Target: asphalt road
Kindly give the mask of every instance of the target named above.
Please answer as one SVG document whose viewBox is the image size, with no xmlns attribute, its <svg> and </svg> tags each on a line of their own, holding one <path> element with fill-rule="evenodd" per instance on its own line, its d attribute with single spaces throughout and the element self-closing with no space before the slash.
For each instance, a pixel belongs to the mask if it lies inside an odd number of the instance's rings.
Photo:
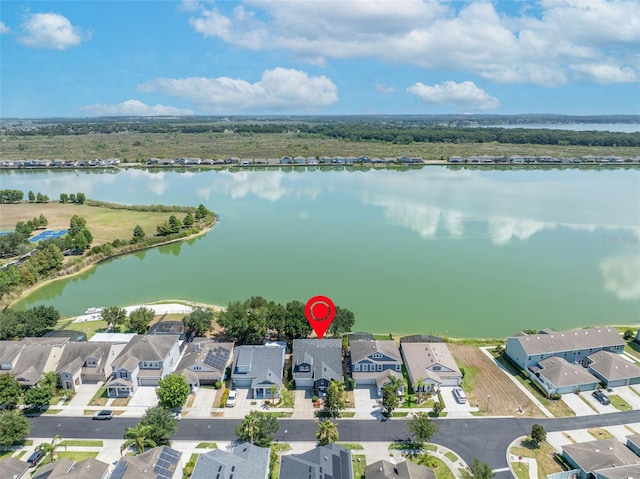
<svg viewBox="0 0 640 479">
<path fill-rule="evenodd" d="M 513 440 L 530 432 L 532 423 L 541 423 L 547 431 L 556 431 L 608 426 L 629 423 L 640 422 L 640 410 L 602 415 L 555 419 L 483 418 L 455 419 L 435 419 L 439 429 L 432 441 L 453 450 L 469 463 L 475 457 L 487 462 L 494 470 L 507 467 L 506 450 Z M 122 439 L 126 427 L 132 427 L 138 422 L 138 418 L 114 418 L 109 421 L 94 421 L 89 417 L 57 417 L 44 415 L 33 419 L 30 437 L 50 438 L 57 434 L 65 438 L 110 439 Z M 347 419 L 338 421 L 341 441 L 347 442 L 407 440 L 406 420 L 397 418 L 386 422 Z M 180 421 L 178 432 L 171 438 L 177 440 L 228 441 L 235 439 L 235 427 L 241 420 L 216 419 L 184 419 Z M 279 432 L 273 437 L 280 441 L 314 441 L 318 421 L 281 419 Z M 497 474 L 496 479 L 511 477 L 508 471 Z"/>
</svg>

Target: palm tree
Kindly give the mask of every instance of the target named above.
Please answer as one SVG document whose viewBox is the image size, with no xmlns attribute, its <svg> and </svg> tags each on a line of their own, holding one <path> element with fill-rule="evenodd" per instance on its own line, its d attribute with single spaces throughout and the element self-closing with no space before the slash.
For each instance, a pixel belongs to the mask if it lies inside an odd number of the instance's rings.
<svg viewBox="0 0 640 479">
<path fill-rule="evenodd" d="M 49 455 L 50 462 L 55 462 L 55 452 L 60 445 L 61 439 L 61 435 L 57 435 L 52 438 L 51 443 L 42 443 L 36 447 L 36 450 L 42 451 L 45 455 L 45 456 Z"/>
<path fill-rule="evenodd" d="M 156 447 L 157 443 L 150 438 L 152 431 L 151 426 L 139 424 L 132 428 L 127 428 L 124 436 L 126 440 L 121 447 L 121 453 L 127 448 L 133 445 L 135 448 L 138 454 L 140 454 L 144 452 L 146 446 Z"/>
<path fill-rule="evenodd" d="M 259 433 L 260 428 L 258 415 L 250 413 L 243 420 L 239 427 L 242 432 L 242 436 L 249 439 L 249 443 L 253 444 L 255 435 Z"/>
<path fill-rule="evenodd" d="M 396 391 L 396 393 L 402 388 L 405 386 L 405 380 L 401 377 L 397 377 L 393 375 L 389 374 L 388 379 L 388 384 L 392 386 Z"/>
<path fill-rule="evenodd" d="M 328 419 L 320 421 L 318 429 L 316 433 L 317 438 L 320 446 L 324 446 L 328 444 L 336 442 L 339 438 L 339 432 L 336 423 Z"/>
<path fill-rule="evenodd" d="M 418 402 L 421 402 L 423 393 L 424 391 L 425 380 L 421 377 L 419 377 L 413 386 L 415 392 L 418 397 Z"/>
</svg>

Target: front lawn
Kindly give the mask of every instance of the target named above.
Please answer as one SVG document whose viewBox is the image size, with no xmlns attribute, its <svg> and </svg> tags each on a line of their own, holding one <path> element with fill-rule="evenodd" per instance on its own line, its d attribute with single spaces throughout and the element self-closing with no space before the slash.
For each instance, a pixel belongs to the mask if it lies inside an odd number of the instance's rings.
<svg viewBox="0 0 640 479">
<path fill-rule="evenodd" d="M 58 460 L 61 459 L 69 459 L 78 462 L 90 458 L 94 458 L 98 456 L 98 452 L 71 451 L 56 451 L 55 454 Z M 51 462 L 48 454 L 40 463 L 39 468 Z"/>
<path fill-rule="evenodd" d="M 422 454 L 408 457 L 408 459 L 418 464 L 426 466 L 432 469 L 435 475 L 435 479 L 456 479 L 453 473 L 445 463 L 440 459 L 426 453 Z"/>
<path fill-rule="evenodd" d="M 631 405 L 629 404 L 621 397 L 618 395 L 612 394 L 608 396 L 611 404 L 613 406 L 617 409 L 621 411 L 629 411 L 633 409 Z"/>
<path fill-rule="evenodd" d="M 68 446 L 91 447 L 103 447 L 103 440 L 63 440 L 59 445 L 62 447 Z"/>
<path fill-rule="evenodd" d="M 352 455 L 352 461 L 353 467 L 354 479 L 365 479 L 366 461 L 366 455 Z"/>
<path fill-rule="evenodd" d="M 538 467 L 538 478 L 543 479 L 549 474 L 563 471 L 562 466 L 556 461 L 555 456 L 556 452 L 552 446 L 546 441 L 542 442 L 537 448 L 530 440 L 522 440 L 519 446 L 515 446 L 511 448 L 510 453 L 518 456 L 532 458 L 536 460 Z"/>
</svg>

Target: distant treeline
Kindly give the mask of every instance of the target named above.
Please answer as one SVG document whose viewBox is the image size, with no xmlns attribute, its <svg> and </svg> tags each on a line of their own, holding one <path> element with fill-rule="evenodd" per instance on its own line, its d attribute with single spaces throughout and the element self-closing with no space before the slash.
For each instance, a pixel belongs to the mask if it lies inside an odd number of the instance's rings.
<svg viewBox="0 0 640 479">
<path fill-rule="evenodd" d="M 487 143 L 494 142 L 510 144 L 567 145 L 611 147 L 640 147 L 640 133 L 513 128 L 490 127 L 486 128 L 429 125 L 422 125 L 411 122 L 393 122 L 388 124 L 378 121 L 370 123 L 363 121 L 356 122 L 340 121 L 326 123 L 296 122 L 249 122 L 181 123 L 158 122 L 144 123 L 71 123 L 48 125 L 42 125 L 32 129 L 18 129 L 7 131 L 7 135 L 17 136 L 106 134 L 130 132 L 145 133 L 182 133 L 187 134 L 210 133 L 259 134 L 276 134 L 289 133 L 304 137 L 333 138 L 355 141 L 377 141 L 397 144 L 426 143 Z"/>
</svg>

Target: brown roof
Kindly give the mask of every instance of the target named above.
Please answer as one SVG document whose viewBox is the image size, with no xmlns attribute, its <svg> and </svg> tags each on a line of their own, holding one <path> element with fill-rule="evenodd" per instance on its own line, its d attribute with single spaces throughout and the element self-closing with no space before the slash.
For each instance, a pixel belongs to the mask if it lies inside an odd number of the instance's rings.
<svg viewBox="0 0 640 479">
<path fill-rule="evenodd" d="M 401 346 L 407 370 L 412 381 L 416 381 L 419 378 L 430 378 L 442 383 L 439 371 L 432 371 L 427 369 L 435 366 L 440 365 L 452 371 L 443 371 L 442 374 L 448 377 L 456 376 L 463 377 L 453 357 L 450 352 L 446 343 L 422 342 L 404 342 Z"/>
<path fill-rule="evenodd" d="M 13 478 L 19 479 L 26 472 L 29 467 L 27 463 L 16 458 L 11 456 L 7 458 L 2 460 L 2 477 Z"/>
<path fill-rule="evenodd" d="M 110 371 L 105 372 L 105 365 L 113 343 L 101 342 L 73 342 L 66 345 L 60 359 L 56 370 L 56 374 L 67 372 L 72 374 L 82 367 L 86 360 L 91 357 L 96 358 L 98 363 L 96 368 L 90 368 L 109 376 Z"/>
<path fill-rule="evenodd" d="M 605 378 L 609 381 L 620 379 L 624 379 L 640 377 L 640 367 L 633 363 L 622 358 L 621 355 L 607 351 L 599 351 L 588 356 L 589 363 L 589 367 Z"/>
<path fill-rule="evenodd" d="M 230 364 L 233 353 L 234 342 L 219 342 L 204 338 L 195 338 L 189 345 L 175 371 L 190 377 L 199 376 L 199 371 L 195 371 L 187 368 L 197 365 L 204 368 L 208 371 L 200 371 L 205 375 L 218 374 L 222 376 L 227 368 Z M 218 359 L 224 363 L 221 368 L 217 367 L 218 362 L 208 361 L 207 356 Z"/>
<path fill-rule="evenodd" d="M 589 328 L 587 329 L 563 331 L 544 334 L 527 335 L 512 337 L 519 341 L 527 355 L 545 354 L 594 348 L 600 348 L 616 346 L 624 346 L 625 343 L 620 334 L 615 328 Z"/>
<path fill-rule="evenodd" d="M 123 368 L 131 371 L 138 365 L 140 361 L 163 361 L 169 353 L 179 337 L 174 335 L 135 335 L 132 339 L 121 352 L 112 364 L 114 368 Z"/>
<path fill-rule="evenodd" d="M 552 357 L 538 362 L 542 369 L 539 374 L 545 378 L 557 387 L 570 386 L 591 383 L 600 383 L 599 379 L 589 373 L 586 369 L 579 365 L 569 363 L 562 358 L 556 357 Z"/>
<path fill-rule="evenodd" d="M 640 465 L 636 464 L 619 467 L 614 467 L 603 469 L 597 471 L 599 479 L 636 479 L 640 477 Z"/>
<path fill-rule="evenodd" d="M 580 469 L 588 473 L 596 470 L 622 466 L 632 464 L 640 464 L 640 457 L 636 456 L 632 451 L 616 439 L 605 439 L 563 446 L 564 452 L 573 459 Z"/>
</svg>

